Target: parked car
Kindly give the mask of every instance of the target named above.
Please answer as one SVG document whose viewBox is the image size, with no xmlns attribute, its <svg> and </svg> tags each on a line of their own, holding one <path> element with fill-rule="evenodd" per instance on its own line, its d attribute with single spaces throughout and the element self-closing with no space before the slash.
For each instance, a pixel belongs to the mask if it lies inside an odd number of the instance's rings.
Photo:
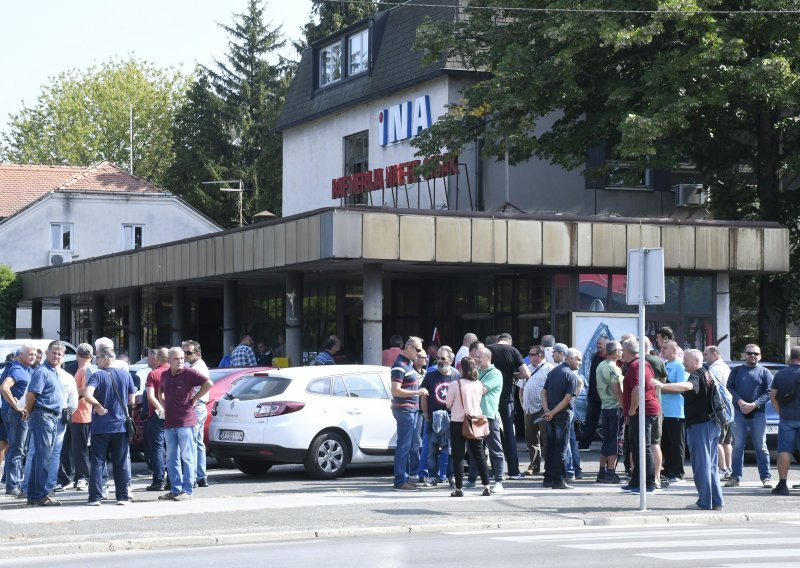
<svg viewBox="0 0 800 568">
<path fill-rule="evenodd" d="M 49 344 L 55 340 L 49 339 L 2 339 L 0 342 L 0 372 L 5 366 L 6 356 L 10 353 L 15 353 L 23 344 L 31 344 L 45 352 Z M 62 367 L 73 376 L 77 369 L 76 350 L 75 346 L 68 342 L 64 342 L 66 347 L 64 356 L 62 360 Z"/>
<path fill-rule="evenodd" d="M 246 474 L 264 474 L 276 463 L 302 463 L 309 476 L 319 479 L 332 479 L 341 475 L 350 463 L 391 463 L 396 445 L 396 426 L 390 407 L 390 369 L 386 367 L 358 365 L 300 367 L 258 372 L 243 377 L 215 404 L 209 437 L 210 449 L 218 456 L 233 458 L 238 468 Z"/>
<path fill-rule="evenodd" d="M 767 425 L 766 429 L 767 445 L 770 450 L 777 450 L 777 437 L 780 418 L 778 414 L 775 410 L 770 401 L 768 401 L 765 407 Z M 788 366 L 781 363 L 761 362 L 759 364 L 770 370 L 773 376 L 780 370 Z M 744 361 L 739 360 L 737 361 L 728 361 L 727 363 L 731 369 L 743 365 Z M 746 448 L 752 451 L 752 443 L 748 437 Z"/>
</svg>

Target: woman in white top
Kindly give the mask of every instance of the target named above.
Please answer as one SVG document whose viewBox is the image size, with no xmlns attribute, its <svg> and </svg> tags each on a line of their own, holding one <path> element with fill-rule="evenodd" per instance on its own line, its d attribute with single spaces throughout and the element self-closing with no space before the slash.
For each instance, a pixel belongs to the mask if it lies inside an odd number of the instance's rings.
<svg viewBox="0 0 800 568">
<path fill-rule="evenodd" d="M 466 413 L 473 416 L 482 415 L 480 404 L 483 393 L 483 384 L 478 380 L 477 365 L 472 357 L 464 357 L 460 361 L 462 378 L 456 382 L 450 383 L 447 394 L 446 405 L 451 412 L 451 448 L 455 478 L 456 490 L 450 494 L 454 497 L 463 497 L 463 463 L 465 452 L 465 443 L 474 461 L 478 465 L 480 478 L 483 485 L 483 496 L 491 496 L 489 485 L 489 474 L 485 459 L 483 459 L 482 440 L 465 439 L 462 434 L 462 427 Z"/>
</svg>

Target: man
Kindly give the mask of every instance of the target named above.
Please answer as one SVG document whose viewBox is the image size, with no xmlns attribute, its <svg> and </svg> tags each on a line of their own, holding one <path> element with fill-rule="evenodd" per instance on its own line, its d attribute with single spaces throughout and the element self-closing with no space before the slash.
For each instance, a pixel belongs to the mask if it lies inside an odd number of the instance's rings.
<svg viewBox="0 0 800 568">
<path fill-rule="evenodd" d="M 163 491 L 165 487 L 164 473 L 165 469 L 165 429 L 164 425 L 165 415 L 164 407 L 159 396 L 161 376 L 169 367 L 167 348 L 162 347 L 155 351 L 155 361 L 156 367 L 147 375 L 145 391 L 148 403 L 147 432 L 147 443 L 151 459 L 152 479 L 151 485 L 146 487 L 146 491 Z"/>
<path fill-rule="evenodd" d="M 167 458 L 166 463 L 171 484 L 171 491 L 158 497 L 162 500 L 182 501 L 191 499 L 196 465 L 196 448 L 194 427 L 198 421 L 194 408 L 198 402 L 213 386 L 212 381 L 195 370 L 184 366 L 185 356 L 181 347 L 172 347 L 168 353 L 169 368 L 161 374 L 158 398 L 164 403 L 165 419 L 164 424 L 167 449 Z M 194 387 L 201 387 L 197 391 Z"/>
<path fill-rule="evenodd" d="M 89 439 L 92 407 L 85 398 L 85 390 L 88 377 L 91 373 L 90 366 L 94 353 L 92 346 L 87 343 L 80 343 L 76 350 L 76 358 L 79 365 L 75 375 L 75 380 L 79 398 L 78 406 L 72 417 L 72 422 L 70 426 L 73 461 L 73 477 L 75 490 L 82 491 L 87 490 L 90 473 L 89 452 Z"/>
<path fill-rule="evenodd" d="M 460 371 L 460 362 L 462 358 L 468 356 L 470 351 L 470 346 L 474 343 L 478 341 L 477 335 L 470 332 L 465 334 L 462 343 L 462 345 L 457 352 L 455 356 L 455 363 L 456 369 Z"/>
<path fill-rule="evenodd" d="M 591 362 L 588 382 L 587 403 L 587 408 L 582 437 L 579 443 L 579 449 L 589 449 L 595 437 L 601 413 L 602 404 L 596 388 L 596 369 L 606 358 L 605 347 L 608 339 L 604 336 L 600 336 L 596 342 L 596 350 Z"/>
<path fill-rule="evenodd" d="M 409 480 L 410 458 L 415 434 L 416 422 L 419 406 L 419 397 L 428 395 L 427 390 L 419 386 L 423 377 L 414 369 L 413 362 L 419 354 L 425 355 L 420 338 L 412 336 L 406 342 L 402 351 L 392 366 L 391 375 L 392 412 L 397 424 L 397 441 L 394 459 L 394 490 L 403 491 L 417 491 L 419 487 Z"/>
<path fill-rule="evenodd" d="M 553 356 L 553 349 L 556 342 L 554 335 L 543 335 L 541 343 L 545 350 L 545 360 L 551 364 L 555 364 Z"/>
<path fill-rule="evenodd" d="M 272 361 L 274 357 L 272 350 L 264 339 L 257 342 L 257 352 L 256 357 L 257 361 L 257 365 L 265 367 L 272 366 Z"/>
<path fill-rule="evenodd" d="M 283 334 L 277 334 L 277 345 L 273 351 L 274 357 L 277 358 L 281 358 L 286 357 L 286 351 L 285 338 Z"/>
<path fill-rule="evenodd" d="M 596 482 L 601 483 L 618 484 L 621 480 L 615 471 L 618 457 L 618 441 L 622 424 L 622 408 L 623 404 L 622 389 L 622 373 L 617 363 L 622 352 L 621 343 L 612 340 L 605 343 L 604 350 L 606 355 L 605 360 L 598 365 L 596 371 L 597 391 L 601 401 L 601 417 L 604 436 L 600 452 L 599 471 Z"/>
<path fill-rule="evenodd" d="M 382 366 L 391 367 L 397 357 L 401 352 L 403 347 L 403 336 L 394 333 L 389 340 L 389 347 L 382 351 Z"/>
<path fill-rule="evenodd" d="M 209 398 L 209 394 L 207 393 L 199 398 L 197 403 L 194 407 L 197 420 L 194 430 L 197 457 L 196 462 L 195 480 L 193 486 L 202 487 L 208 487 L 208 483 L 206 469 L 206 451 L 204 441 L 204 428 L 207 417 L 207 405 Z M 210 378 L 208 367 L 202 358 L 201 347 L 198 342 L 191 340 L 187 340 L 182 343 L 182 348 L 184 351 L 185 361 L 193 369 L 206 378 Z"/>
<path fill-rule="evenodd" d="M 17 359 L 11 363 L 4 373 L 6 376 L 1 385 L 3 422 L 7 429 L 8 441 L 8 447 L 5 464 L 6 494 L 15 497 L 21 497 L 24 468 L 24 461 L 28 443 L 28 432 L 29 426 L 24 401 L 25 394 L 31 378 L 32 367 L 36 359 L 36 347 L 27 343 L 19 349 Z"/>
<path fill-rule="evenodd" d="M 415 421 L 414 429 L 414 433 L 412 437 L 412 444 L 409 456 L 409 468 L 408 472 L 411 479 L 417 478 L 420 486 L 428 487 L 431 485 L 424 482 L 428 474 L 427 460 L 420 457 L 427 456 L 427 437 L 424 437 L 424 428 L 423 419 L 418 409 Z M 428 355 L 424 353 L 418 353 L 413 362 L 413 367 L 420 378 L 418 385 L 420 387 L 427 371 Z M 420 396 L 420 405 L 424 397 Z"/>
<path fill-rule="evenodd" d="M 662 433 L 662 439 L 664 474 L 669 484 L 682 483 L 684 478 L 685 442 L 685 426 L 684 397 L 676 393 L 663 392 L 661 402 L 663 414 Z M 667 340 L 662 343 L 661 352 L 666 359 L 667 383 L 680 383 L 685 381 L 688 376 L 682 361 L 677 358 L 678 345 L 675 341 Z"/>
<path fill-rule="evenodd" d="M 504 489 L 503 484 L 503 469 L 505 460 L 502 436 L 500 429 L 501 422 L 499 408 L 501 394 L 503 387 L 503 376 L 493 363 L 493 353 L 488 347 L 478 344 L 472 355 L 478 366 L 478 375 L 484 389 L 484 394 L 481 400 L 481 411 L 489 420 L 489 435 L 485 441 L 488 450 L 491 467 L 495 482 L 491 489 L 492 493 L 502 493 Z M 468 481 L 472 487 L 477 479 L 478 469 L 477 463 L 474 468 L 470 465 Z"/>
<path fill-rule="evenodd" d="M 541 461 L 546 452 L 547 424 L 543 417 L 544 413 L 542 406 L 541 395 L 547 376 L 554 366 L 546 361 L 544 357 L 544 349 L 540 344 L 530 347 L 529 354 L 531 361 L 529 368 L 530 376 L 521 392 L 523 410 L 525 414 L 525 435 L 530 457 L 530 462 L 525 474 L 530 476 L 541 474 Z"/>
<path fill-rule="evenodd" d="M 732 396 L 734 407 L 732 474 L 730 479 L 725 483 L 725 487 L 738 487 L 742 478 L 744 453 L 747 435 L 752 440 L 761 481 L 763 488 L 772 488 L 769 457 L 766 441 L 766 419 L 765 406 L 770 397 L 770 387 L 772 376 L 768 369 L 760 365 L 761 351 L 759 345 L 749 344 L 745 347 L 745 363 L 732 370 L 728 378 L 727 389 Z"/>
<path fill-rule="evenodd" d="M 638 340 L 632 338 L 623 343 L 623 358 L 628 364 L 623 383 L 623 409 L 630 434 L 629 439 L 633 460 L 633 467 L 630 482 L 621 490 L 639 494 L 641 490 L 639 472 L 641 467 L 646 467 L 646 492 L 654 492 L 656 488 L 656 475 L 651 443 L 652 439 L 652 430 L 661 409 L 657 399 L 655 388 L 650 384 L 655 375 L 649 363 L 645 360 L 645 400 L 641 401 L 639 397 L 639 350 L 640 346 Z M 639 453 L 640 435 L 639 416 L 640 412 L 645 412 L 645 430 L 644 435 L 646 463 L 641 465 Z"/>
<path fill-rule="evenodd" d="M 312 361 L 310 365 L 314 366 L 321 365 L 335 365 L 335 356 L 341 348 L 341 340 L 336 336 L 331 334 L 323 345 L 323 349 Z"/>
<path fill-rule="evenodd" d="M 668 486 L 669 482 L 666 477 L 662 477 L 661 473 L 663 462 L 663 455 L 661 447 L 663 416 L 663 408 L 657 416 L 652 428 L 651 437 L 651 448 L 653 455 L 654 467 L 656 474 L 656 486 L 659 488 Z M 667 372 L 664 362 L 660 356 L 656 355 L 651 352 L 651 341 L 646 335 L 643 340 L 643 345 L 646 361 L 653 370 L 655 378 L 664 383 L 667 379 Z M 660 391 L 656 390 L 655 395 L 661 405 Z"/>
<path fill-rule="evenodd" d="M 29 422 L 31 441 L 35 448 L 35 452 L 32 462 L 30 479 L 28 480 L 27 499 L 29 505 L 50 506 L 60 506 L 61 502 L 50 499 L 46 487 L 48 468 L 52 456 L 57 430 L 57 424 L 61 414 L 63 396 L 61 382 L 57 370 L 63 357 L 65 349 L 64 342 L 54 341 L 48 345 L 45 362 L 33 372 L 26 394 L 25 411 Z"/>
<path fill-rule="evenodd" d="M 718 424 L 711 420 L 711 388 L 714 379 L 702 368 L 702 353 L 698 350 L 690 349 L 685 351 L 683 361 L 685 369 L 690 375 L 686 381 L 675 383 L 662 383 L 656 380 L 650 380 L 651 385 L 666 393 L 679 393 L 683 395 L 686 424 L 686 431 L 695 486 L 698 493 L 697 501 L 687 506 L 688 509 L 721 510 L 725 507 L 719 477 L 716 454 L 720 432 Z"/>
<path fill-rule="evenodd" d="M 779 482 L 772 491 L 773 494 L 786 496 L 790 494 L 787 482 L 789 468 L 794 451 L 799 449 L 800 437 L 800 346 L 793 346 L 790 351 L 790 365 L 786 368 L 780 370 L 774 377 L 771 387 L 771 400 L 773 406 L 780 416 L 778 435 L 778 457 L 777 464 L 779 476 Z M 784 398 L 788 392 L 793 396 Z"/>
<path fill-rule="evenodd" d="M 566 464 L 568 459 L 569 437 L 572 426 L 573 399 L 578 393 L 579 378 L 575 371 L 580 367 L 582 358 L 580 352 L 574 348 L 566 350 L 565 361 L 554 368 L 548 373 L 541 396 L 544 413 L 544 418 L 547 423 L 547 456 L 545 462 L 553 489 L 573 489 L 566 482 Z M 543 483 L 548 486 L 548 480 Z"/>
<path fill-rule="evenodd" d="M 107 337 L 100 337 L 95 342 L 95 352 L 98 352 L 102 349 L 109 349 L 113 351 L 115 346 L 113 340 Z M 129 369 L 129 364 L 126 357 L 114 358 L 112 365 L 115 368 L 119 368 L 128 371 Z"/>
<path fill-rule="evenodd" d="M 436 368 L 427 372 L 421 386 L 430 394 L 421 398 L 422 416 L 425 423 L 425 428 L 427 439 L 427 455 L 423 450 L 423 454 L 426 459 L 429 475 L 427 482 L 434 485 L 444 481 L 448 478 L 448 456 L 450 452 L 450 446 L 449 413 L 446 406 L 447 393 L 451 382 L 459 380 L 461 375 L 452 367 L 454 355 L 450 346 L 444 346 L 439 349 Z"/>
<path fill-rule="evenodd" d="M 253 367 L 257 366 L 257 361 L 253 349 L 253 339 L 248 333 L 242 337 L 239 345 L 233 349 L 230 358 L 230 367 Z"/>
<path fill-rule="evenodd" d="M 512 339 L 509 333 L 500 333 L 495 344 L 485 347 L 491 351 L 491 361 L 503 376 L 503 387 L 500 395 L 499 410 L 503 431 L 503 450 L 508 468 L 508 478 L 512 480 L 520 480 L 525 478 L 519 471 L 519 464 L 514 423 L 515 410 L 514 381 L 514 374 L 518 371 L 520 380 L 527 380 L 530 375 L 520 353 L 512 344 Z"/>
<path fill-rule="evenodd" d="M 727 383 L 730 372 L 730 367 L 724 362 L 719 348 L 715 345 L 705 347 L 703 354 L 704 362 L 713 379 L 721 385 L 723 389 L 723 393 L 732 401 L 732 397 L 727 389 Z M 718 466 L 720 471 L 721 479 L 725 481 L 729 480 L 732 472 L 732 451 L 733 431 L 732 424 L 725 424 L 721 429 L 718 451 Z"/>
<path fill-rule="evenodd" d="M 136 388 L 129 373 L 113 365 L 116 358 L 113 349 L 101 348 L 97 353 L 97 362 L 99 369 L 88 378 L 84 394 L 85 401 L 93 408 L 94 416 L 91 422 L 90 475 L 88 506 L 100 506 L 103 496 L 104 478 L 108 463 L 112 464 L 117 505 L 126 505 L 130 503 L 129 487 L 131 478 L 131 470 L 129 446 L 126 423 L 128 412 L 126 407 L 132 407 L 135 401 Z"/>
<path fill-rule="evenodd" d="M 567 452 L 566 454 L 567 458 L 565 463 L 567 480 L 576 479 L 582 479 L 582 472 L 579 449 L 575 429 L 575 418 L 574 411 L 571 418 L 572 422 L 569 432 L 569 438 Z M 552 349 L 552 356 L 555 366 L 565 363 L 568 349 L 568 345 L 561 343 L 556 343 Z M 583 386 L 583 379 L 577 374 L 578 386 L 577 391 L 575 396 L 579 395 Z M 550 478 L 547 472 L 545 474 L 545 482 Z"/>
</svg>

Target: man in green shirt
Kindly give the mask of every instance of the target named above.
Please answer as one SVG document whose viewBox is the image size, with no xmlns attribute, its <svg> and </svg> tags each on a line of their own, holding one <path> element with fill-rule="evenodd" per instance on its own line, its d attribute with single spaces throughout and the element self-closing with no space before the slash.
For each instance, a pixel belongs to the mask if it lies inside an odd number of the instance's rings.
<svg viewBox="0 0 800 568">
<path fill-rule="evenodd" d="M 622 382 L 623 378 L 621 370 L 617 364 L 622 352 L 621 344 L 616 341 L 607 341 L 606 346 L 606 359 L 598 365 L 596 372 L 597 391 L 601 401 L 601 414 L 604 436 L 601 448 L 599 472 L 596 481 L 598 483 L 620 483 L 620 478 L 615 472 L 618 456 L 618 440 L 619 432 L 622 422 L 620 409 L 622 408 Z"/>
</svg>

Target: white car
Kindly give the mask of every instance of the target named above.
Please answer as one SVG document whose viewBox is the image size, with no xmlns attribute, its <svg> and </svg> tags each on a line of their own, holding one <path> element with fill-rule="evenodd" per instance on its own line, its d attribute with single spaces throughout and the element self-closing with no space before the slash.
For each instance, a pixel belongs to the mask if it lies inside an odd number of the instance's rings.
<svg viewBox="0 0 800 568">
<path fill-rule="evenodd" d="M 332 479 L 341 475 L 350 463 L 392 463 L 396 443 L 396 424 L 391 411 L 390 369 L 386 367 L 358 365 L 333 365 L 290 368 L 260 372 L 243 377 L 218 401 L 213 409 L 209 443 L 214 455 L 232 458 L 240 470 L 247 474 L 263 474 L 275 463 L 302 463 L 310 476 L 319 479 Z"/>
</svg>

